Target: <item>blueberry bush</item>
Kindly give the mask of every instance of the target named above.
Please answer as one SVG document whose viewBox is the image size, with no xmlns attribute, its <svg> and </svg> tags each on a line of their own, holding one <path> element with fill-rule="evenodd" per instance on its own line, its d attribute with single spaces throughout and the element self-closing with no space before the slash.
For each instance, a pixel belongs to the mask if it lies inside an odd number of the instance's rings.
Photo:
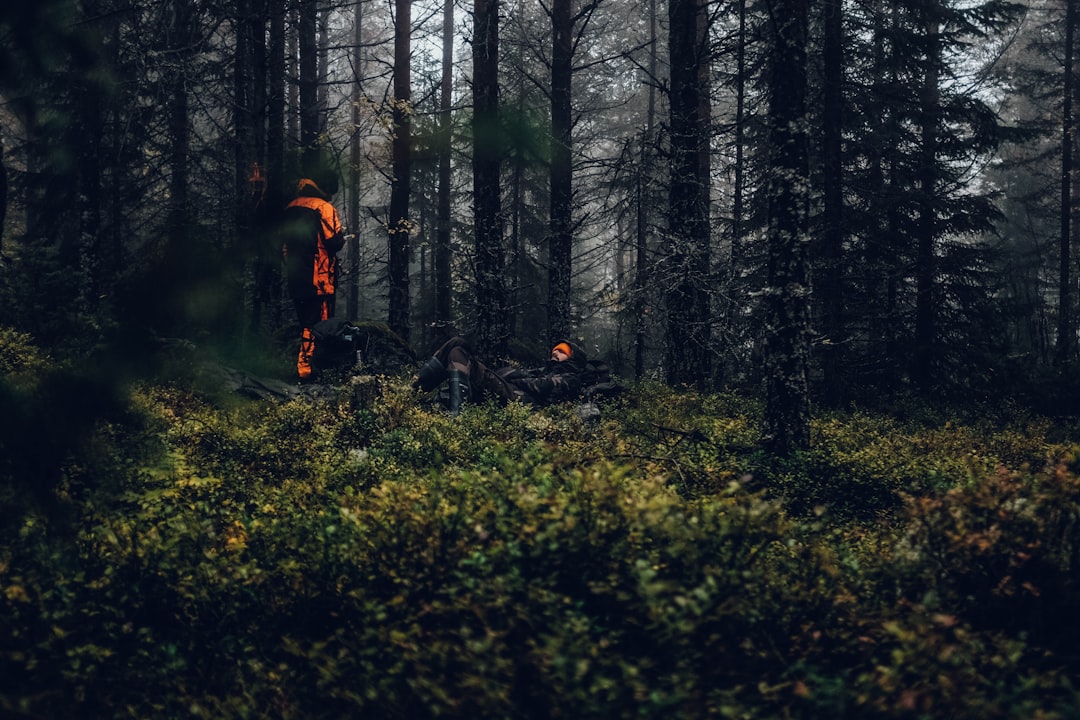
<svg viewBox="0 0 1080 720">
<path fill-rule="evenodd" d="M 96 417 L 68 445 L 20 445 L 6 439 L 0 469 L 0 715 L 18 717 L 171 718 L 1076 718 L 1080 595 L 1080 446 L 1071 427 L 1009 409 L 968 422 L 853 410 L 814 418 L 812 451 L 786 460 L 771 459 L 759 449 L 760 404 L 734 394 L 701 395 L 645 382 L 602 404 L 598 418 L 568 404 L 544 409 L 469 405 L 457 418 L 425 405 L 404 377 L 379 377 L 361 395 L 345 387 L 316 399 L 223 401 L 184 382 L 136 381 L 117 388 L 119 408 Z M 35 437 L 53 418 L 39 407 L 50 377 L 65 372 L 23 337 L 0 333 L 3 397 L 21 409 L 22 437 Z M 42 465 L 21 458 L 44 447 L 63 448 Z"/>
</svg>

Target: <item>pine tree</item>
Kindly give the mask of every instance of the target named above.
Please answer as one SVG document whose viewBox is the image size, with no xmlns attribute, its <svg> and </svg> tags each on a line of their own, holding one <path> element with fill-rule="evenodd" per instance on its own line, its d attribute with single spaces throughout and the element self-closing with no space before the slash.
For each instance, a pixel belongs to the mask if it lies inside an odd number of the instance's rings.
<svg viewBox="0 0 1080 720">
<path fill-rule="evenodd" d="M 808 218 L 810 185 L 807 152 L 806 74 L 807 8 L 805 0 L 774 0 L 768 3 L 769 24 L 773 31 L 771 39 L 771 61 L 768 69 L 770 170 L 767 192 L 769 229 L 768 234 L 769 255 L 763 354 L 766 367 L 766 406 L 763 435 L 769 451 L 780 456 L 809 447 L 809 398 L 808 375 L 809 291 L 807 273 Z"/>
</svg>

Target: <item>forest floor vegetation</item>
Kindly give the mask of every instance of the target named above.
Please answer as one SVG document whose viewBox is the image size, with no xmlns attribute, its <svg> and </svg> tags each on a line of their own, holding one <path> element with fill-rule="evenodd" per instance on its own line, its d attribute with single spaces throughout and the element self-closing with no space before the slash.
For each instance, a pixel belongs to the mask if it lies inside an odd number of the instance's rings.
<svg viewBox="0 0 1080 720">
<path fill-rule="evenodd" d="M 1080 428 L 1006 407 L 984 415 L 853 410 L 815 415 L 811 451 L 779 461 L 760 450 L 761 406 L 736 393 L 701 394 L 650 383 L 633 384 L 586 420 L 571 403 L 543 409 L 470 405 L 457 417 L 424 405 L 407 377 L 381 376 L 343 384 L 324 397 L 275 402 L 234 397 L 191 380 L 135 380 L 72 394 L 73 375 L 12 330 L 0 330 L 0 391 L 5 408 L 0 471 L 0 715 L 22 717 L 153 718 L 1066 718 L 1080 715 L 1080 621 Z"/>
</svg>

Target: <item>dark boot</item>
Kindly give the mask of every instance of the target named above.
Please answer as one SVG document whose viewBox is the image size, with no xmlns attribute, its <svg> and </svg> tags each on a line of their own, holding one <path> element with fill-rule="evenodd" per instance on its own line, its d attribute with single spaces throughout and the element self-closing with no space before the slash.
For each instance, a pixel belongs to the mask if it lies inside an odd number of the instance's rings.
<svg viewBox="0 0 1080 720">
<path fill-rule="evenodd" d="M 471 399 L 471 392 L 468 374 L 460 370 L 450 370 L 448 374 L 449 378 L 449 402 L 448 407 L 451 415 L 455 416 L 459 414 L 463 401 Z"/>
<path fill-rule="evenodd" d="M 439 386 L 447 378 L 447 372 L 443 362 L 433 356 L 419 369 L 417 379 L 413 382 L 413 387 L 417 387 L 426 392 L 433 390 Z"/>
</svg>

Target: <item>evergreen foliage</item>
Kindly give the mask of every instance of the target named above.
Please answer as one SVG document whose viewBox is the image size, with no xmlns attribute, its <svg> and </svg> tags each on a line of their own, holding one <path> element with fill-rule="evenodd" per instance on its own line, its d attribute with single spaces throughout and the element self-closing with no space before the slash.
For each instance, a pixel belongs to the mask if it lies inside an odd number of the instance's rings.
<svg viewBox="0 0 1080 720">
<path fill-rule="evenodd" d="M 17 467 L 0 464 L 5 522 L 0 527 L 0 709 L 17 717 L 539 717 L 949 717 L 1066 717 L 1075 714 L 1077 565 L 1080 489 L 1077 430 L 1005 407 L 949 418 L 913 403 L 888 415 L 868 410 L 813 418 L 814 452 L 776 461 L 761 453 L 761 404 L 736 394 L 701 394 L 645 383 L 604 404 L 599 420 L 584 421 L 571 403 L 547 408 L 469 406 L 457 418 L 421 407 L 405 379 L 382 377 L 375 395 L 346 387 L 323 398 L 276 402 L 230 399 L 183 382 L 137 381 L 123 393 L 121 412 L 100 416 L 57 462 L 59 477 L 49 494 L 62 512 L 47 512 L 38 497 L 18 496 Z M 58 366 L 25 336 L 6 330 L 0 336 L 3 394 L 47 415 L 42 390 Z M 4 457 L 18 458 L 38 448 L 8 447 Z"/>
</svg>

